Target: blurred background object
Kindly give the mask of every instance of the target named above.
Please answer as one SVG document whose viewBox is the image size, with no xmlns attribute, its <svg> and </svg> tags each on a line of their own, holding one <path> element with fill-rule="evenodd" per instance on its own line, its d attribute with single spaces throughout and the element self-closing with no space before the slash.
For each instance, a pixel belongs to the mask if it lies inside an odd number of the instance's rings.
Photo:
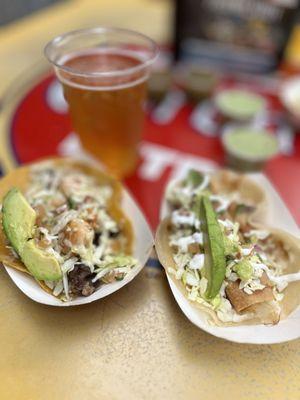
<svg viewBox="0 0 300 400">
<path fill-rule="evenodd" d="M 218 82 L 218 75 L 211 67 L 210 69 L 200 66 L 196 65 L 192 63 L 190 66 L 185 66 L 185 70 L 183 73 L 183 78 L 184 78 L 182 82 L 179 81 L 186 92 L 190 101 L 196 103 L 206 99 L 212 95 L 215 88 Z"/>
<path fill-rule="evenodd" d="M 285 64 L 287 70 L 291 72 L 291 73 L 296 72 L 300 72 L 300 12 L 299 9 L 295 16 L 296 25 L 295 25 L 290 38 L 288 42 L 287 43 L 286 50 L 284 56 L 283 64 Z"/>
<path fill-rule="evenodd" d="M 176 0 L 176 16 L 175 55 L 177 60 L 207 65 L 217 65 L 224 70 L 231 71 L 263 73 L 274 71 L 280 63 L 295 20 L 297 10 L 299 6 L 298 0 L 187 0 Z"/>
<path fill-rule="evenodd" d="M 224 122 L 229 120 L 233 120 L 245 122 L 249 122 L 255 118 L 258 114 L 262 112 L 265 107 L 265 101 L 263 97 L 249 91 L 250 90 L 232 89 L 226 89 L 228 90 L 223 90 L 216 94 L 215 99 L 215 103 L 217 110 L 221 116 Z"/>
<path fill-rule="evenodd" d="M 282 84 L 280 92 L 280 96 L 282 103 L 286 110 L 289 121 L 293 124 L 296 129 L 300 130 L 300 75 L 290 78 L 285 80 Z"/>
<path fill-rule="evenodd" d="M 6 24 L 32 13 L 33 12 L 55 3 L 63 1 L 64 0 L 5 0 L 1 0 L 0 25 Z"/>
<path fill-rule="evenodd" d="M 157 70 L 152 72 L 151 76 L 148 83 L 148 91 L 150 99 L 154 102 L 157 103 L 163 99 L 166 95 L 171 86 L 172 79 L 172 75 L 170 69 L 160 69 L 162 70 Z"/>
<path fill-rule="evenodd" d="M 275 136 L 266 130 L 261 130 L 241 125 L 241 126 L 236 125 L 225 127 L 225 131 L 222 136 L 222 141 L 225 151 L 225 157 L 227 165 L 233 169 L 245 172 L 262 170 L 266 162 L 278 153 L 278 142 Z"/>
</svg>

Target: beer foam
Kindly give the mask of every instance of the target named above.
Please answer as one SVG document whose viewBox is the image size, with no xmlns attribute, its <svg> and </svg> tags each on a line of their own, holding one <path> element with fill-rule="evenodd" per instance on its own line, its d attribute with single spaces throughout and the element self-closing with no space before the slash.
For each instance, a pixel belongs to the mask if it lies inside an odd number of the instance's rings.
<svg viewBox="0 0 300 400">
<path fill-rule="evenodd" d="M 142 64 L 145 60 L 145 54 L 143 58 L 142 53 L 137 54 L 137 52 L 123 49 L 118 50 L 102 49 L 92 50 L 88 49 L 78 52 L 78 51 L 67 54 L 58 59 L 58 63 L 61 67 L 56 66 L 55 68 L 57 76 L 62 83 L 80 89 L 92 91 L 110 91 L 130 88 L 146 81 L 149 76 L 149 70 Z M 124 55 L 142 63 L 121 69 L 97 71 L 100 75 L 80 71 L 72 73 L 72 67 L 64 69 L 64 67 L 68 67 L 66 63 L 73 58 L 93 54 L 91 55 L 104 54 L 121 56 Z M 142 76 L 137 79 L 128 82 L 111 85 L 93 85 L 84 84 L 68 79 L 66 75 L 87 77 L 92 81 L 95 79 L 116 79 L 123 76 L 130 75 L 142 70 L 145 69 Z"/>
</svg>

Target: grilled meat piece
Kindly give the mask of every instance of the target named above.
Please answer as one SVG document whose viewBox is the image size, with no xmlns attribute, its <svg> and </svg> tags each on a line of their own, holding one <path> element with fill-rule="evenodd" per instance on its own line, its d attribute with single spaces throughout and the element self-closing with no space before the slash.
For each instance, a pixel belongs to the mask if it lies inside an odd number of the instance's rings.
<svg viewBox="0 0 300 400">
<path fill-rule="evenodd" d="M 87 296 L 91 295 L 99 286 L 100 284 L 99 280 L 93 283 L 92 280 L 95 276 L 95 274 L 91 273 L 90 269 L 86 266 L 82 264 L 78 265 L 75 265 L 74 269 L 68 274 L 69 282 L 69 286 L 70 292 L 74 295 L 79 296 L 77 295 Z"/>
</svg>

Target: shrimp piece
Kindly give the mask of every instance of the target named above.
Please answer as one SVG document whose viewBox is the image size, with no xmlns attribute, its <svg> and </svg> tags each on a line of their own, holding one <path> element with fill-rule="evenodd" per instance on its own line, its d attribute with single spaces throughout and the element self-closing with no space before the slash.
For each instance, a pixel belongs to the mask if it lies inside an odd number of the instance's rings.
<svg viewBox="0 0 300 400">
<path fill-rule="evenodd" d="M 91 247 L 93 242 L 94 236 L 94 232 L 88 223 L 81 219 L 74 219 L 67 224 L 62 235 L 63 251 L 71 250 L 71 247 L 77 249 L 75 248 L 83 247 L 87 248 Z"/>
</svg>

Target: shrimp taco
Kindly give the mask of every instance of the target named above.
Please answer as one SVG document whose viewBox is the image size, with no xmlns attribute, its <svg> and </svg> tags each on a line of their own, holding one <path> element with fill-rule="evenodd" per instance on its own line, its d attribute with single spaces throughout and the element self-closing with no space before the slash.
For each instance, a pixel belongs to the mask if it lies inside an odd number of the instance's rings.
<svg viewBox="0 0 300 400">
<path fill-rule="evenodd" d="M 19 168 L 11 172 L 1 180 L 0 191 L 2 206 L 1 215 L 2 221 L 0 229 L 0 260 L 4 265 L 20 270 L 36 279 L 42 288 L 65 301 L 81 296 L 89 296 L 101 285 L 123 279 L 138 262 L 132 257 L 133 235 L 131 223 L 121 209 L 122 188 L 119 183 L 92 166 L 85 163 L 68 159 L 52 159 Z"/>
<path fill-rule="evenodd" d="M 180 180 L 172 181 L 167 187 L 165 195 L 169 213 L 177 211 L 171 215 L 179 220 L 191 219 L 189 211 L 193 208 L 193 204 L 200 195 L 206 195 L 210 200 L 216 213 L 219 215 L 225 216 L 229 219 L 245 224 L 248 220 L 261 221 L 266 218 L 267 203 L 265 191 L 252 180 L 245 175 L 236 173 L 228 170 L 224 170 L 208 173 L 201 172 L 191 169 L 187 173 L 184 179 Z"/>
<path fill-rule="evenodd" d="M 173 219 L 174 214 L 162 221 L 156 235 L 156 248 L 160 261 L 163 265 L 169 278 L 173 281 L 180 290 L 201 313 L 206 316 L 209 323 L 220 326 L 247 324 L 275 324 L 289 315 L 300 304 L 300 274 L 299 270 L 300 250 L 300 240 L 285 232 L 264 226 L 248 223 L 241 226 L 239 222 L 228 219 L 226 215 L 221 215 L 216 212 L 208 196 L 198 196 L 193 205 L 194 221 Z"/>
</svg>

